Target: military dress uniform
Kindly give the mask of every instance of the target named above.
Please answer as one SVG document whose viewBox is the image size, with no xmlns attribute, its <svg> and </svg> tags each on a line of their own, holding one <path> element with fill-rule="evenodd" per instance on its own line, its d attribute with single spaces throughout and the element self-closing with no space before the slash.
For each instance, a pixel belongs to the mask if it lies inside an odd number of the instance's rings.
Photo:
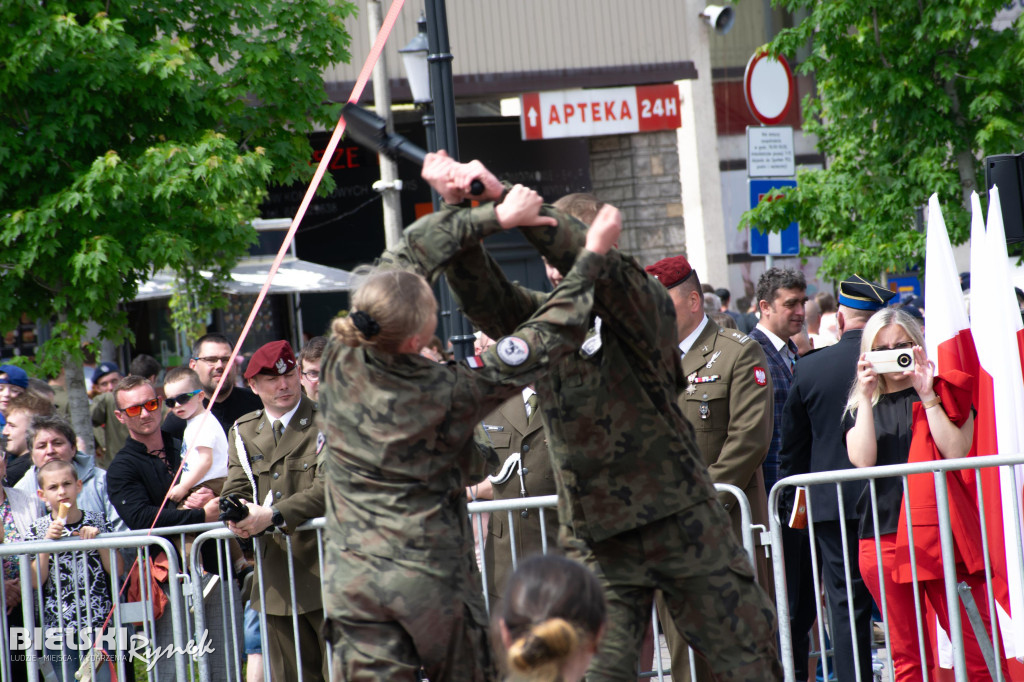
<svg viewBox="0 0 1024 682">
<path fill-rule="evenodd" d="M 538 413 L 534 412 L 532 417 L 527 417 L 522 395 L 515 395 L 484 419 L 484 428 L 490 444 L 501 460 L 502 466 L 491 479 L 494 500 L 503 500 L 552 495 L 557 493 L 542 421 Z M 489 521 L 489 535 L 484 554 L 491 613 L 497 612 L 508 580 L 512 574 L 512 537 L 514 532 L 517 562 L 544 551 L 542 536 L 547 536 L 547 552 L 560 553 L 557 546 L 558 524 L 557 508 L 546 508 L 542 527 L 538 510 L 512 511 L 511 531 L 508 512 L 492 512 Z"/>
<path fill-rule="evenodd" d="M 697 442 L 713 482 L 731 484 L 741 489 L 751 504 L 751 524 L 769 525 L 767 497 L 761 465 L 767 452 L 773 427 L 773 397 L 763 352 L 758 344 L 736 330 L 722 328 L 708 318 L 706 325 L 681 361 L 688 385 L 679 396 L 679 404 L 683 414 L 694 428 Z M 687 644 L 663 610 L 659 598 L 659 612 L 671 655 L 673 680 L 690 680 Z M 769 560 L 759 548 L 755 553 L 758 582 L 769 596 L 775 592 Z M 742 542 L 741 510 L 730 493 L 721 493 L 720 500 L 730 515 L 735 536 Z M 697 658 L 697 680 L 713 680 L 712 672 L 703 660 Z"/>
<path fill-rule="evenodd" d="M 325 441 L 317 425 L 317 404 L 304 395 L 276 445 L 271 419 L 263 409 L 241 416 L 228 433 L 229 454 L 228 475 L 221 496 L 236 494 L 259 505 L 273 505 L 283 517 L 283 531 L 290 540 L 293 562 L 296 611 L 299 615 L 299 640 L 304 680 L 326 679 L 328 658 L 322 636 L 323 610 L 317 533 L 310 531 L 294 532 L 304 522 L 324 515 L 324 482 L 319 457 Z M 263 569 L 263 593 L 255 575 L 251 596 L 252 608 L 266 612 L 268 649 L 263 652 L 269 659 L 274 682 L 298 679 L 290 591 L 291 587 L 285 535 L 275 533 L 260 537 L 257 546 Z M 243 465 L 243 461 L 250 467 L 252 479 Z"/>
<path fill-rule="evenodd" d="M 685 383 L 678 357 L 674 307 L 665 289 L 635 261 L 614 250 L 608 253 L 607 275 L 596 282 L 593 325 L 579 351 L 557 362 L 536 383 L 559 495 L 560 540 L 569 556 L 590 566 L 604 586 L 609 608 L 608 631 L 587 675 L 588 680 L 635 680 L 638 654 L 656 589 L 664 590 L 672 616 L 693 646 L 710 658 L 719 679 L 774 680 L 782 677 L 776 650 L 775 610 L 766 594 L 754 583 L 751 563 L 728 527 L 730 520 L 718 501 L 689 426 L 675 403 Z M 511 283 L 481 246 L 480 239 L 501 229 L 491 203 L 459 214 L 447 207 L 406 229 L 406 241 L 419 245 L 407 257 L 420 258 L 453 241 L 461 247 L 457 258 L 443 267 L 449 284 L 473 323 L 492 338 L 500 338 L 544 303 L 546 296 Z M 520 227 L 520 231 L 559 271 L 567 273 L 585 240 L 585 226 L 566 215 L 546 206 L 541 214 L 557 219 L 558 226 Z"/>
<path fill-rule="evenodd" d="M 469 443 L 480 420 L 582 343 L 593 300 L 593 281 L 603 273 L 605 256 L 586 252 L 543 309 L 472 362 L 440 364 L 414 354 L 389 354 L 370 347 L 352 348 L 332 338 L 322 358 L 320 401 L 327 438 L 327 634 L 333 643 L 334 677 L 349 682 L 377 680 L 415 681 L 421 666 L 429 679 L 468 682 L 493 679 L 487 620 L 468 518 L 464 472 L 475 465 L 468 459 L 480 455 Z M 427 276 L 431 271 L 404 242 L 384 260 L 383 268 L 404 268 Z M 441 246 L 429 256 L 442 259 L 454 253 Z"/>
</svg>

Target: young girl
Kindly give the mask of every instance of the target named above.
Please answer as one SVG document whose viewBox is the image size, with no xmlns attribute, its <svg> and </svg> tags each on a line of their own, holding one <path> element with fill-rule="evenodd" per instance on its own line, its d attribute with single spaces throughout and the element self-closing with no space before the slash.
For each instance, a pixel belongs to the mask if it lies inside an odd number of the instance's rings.
<svg viewBox="0 0 1024 682">
<path fill-rule="evenodd" d="M 546 555 L 531 557 L 522 562 L 509 581 L 497 627 L 501 642 L 506 651 L 505 679 L 509 682 L 524 680 L 535 682 L 577 682 L 581 680 L 599 644 L 605 630 L 606 606 L 600 584 L 594 575 L 581 564 L 560 556 Z"/>
<path fill-rule="evenodd" d="M 352 314 L 334 321 L 332 338 L 323 358 L 320 404 L 328 446 L 327 473 L 326 629 L 334 645 L 334 676 L 343 680 L 415 680 L 421 666 L 429 679 L 471 681 L 492 678 L 480 577 L 474 559 L 462 478 L 475 449 L 466 447 L 479 420 L 583 342 L 593 300 L 593 284 L 622 228 L 617 215 L 609 214 L 609 220 L 593 228 L 574 268 L 535 316 L 492 348 L 462 364 L 438 364 L 418 354 L 434 335 L 438 311 L 430 286 L 420 274 L 404 270 L 377 271 L 354 293 Z M 494 211 L 502 229 L 549 220 L 538 215 L 543 200 L 532 191 L 517 185 Z"/>
</svg>

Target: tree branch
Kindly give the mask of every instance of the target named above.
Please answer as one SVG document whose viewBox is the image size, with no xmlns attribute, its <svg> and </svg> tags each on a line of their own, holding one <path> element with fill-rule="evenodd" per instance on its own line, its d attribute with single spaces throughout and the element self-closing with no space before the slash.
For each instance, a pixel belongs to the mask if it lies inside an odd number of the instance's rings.
<svg viewBox="0 0 1024 682">
<path fill-rule="evenodd" d="M 874 34 L 876 45 L 878 48 L 882 64 L 887 68 L 891 68 L 891 67 L 885 56 L 884 52 L 882 49 L 877 13 L 877 9 L 873 8 L 872 11 L 872 17 L 874 30 Z"/>
</svg>

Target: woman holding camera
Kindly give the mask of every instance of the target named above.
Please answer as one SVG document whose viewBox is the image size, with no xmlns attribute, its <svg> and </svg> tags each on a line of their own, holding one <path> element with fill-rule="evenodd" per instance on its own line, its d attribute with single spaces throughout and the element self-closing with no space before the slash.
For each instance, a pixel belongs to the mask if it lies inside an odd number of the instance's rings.
<svg viewBox="0 0 1024 682">
<path fill-rule="evenodd" d="M 900 464 L 936 458 L 960 458 L 970 454 L 973 433 L 969 377 L 961 372 L 951 372 L 949 377 L 934 377 L 934 364 L 926 358 L 922 329 L 914 318 L 900 309 L 885 308 L 873 315 L 864 329 L 856 380 L 851 389 L 844 418 L 849 459 L 857 467 Z M 870 489 L 866 488 L 858 503 L 860 548 L 859 561 L 862 578 L 879 606 L 883 602 L 880 582 L 884 582 L 885 605 L 890 623 L 891 651 L 896 682 L 922 679 L 922 665 L 932 671 L 935 615 L 948 633 L 948 613 L 945 599 L 932 476 L 924 475 L 925 480 L 909 477 L 919 588 L 931 608 L 922 614 L 925 661 L 922 661 L 914 619 L 907 616 L 915 611 L 913 576 L 910 571 L 902 477 L 881 478 L 876 480 L 877 530 Z M 973 679 L 991 678 L 965 615 L 963 619 L 966 660 Z M 964 575 L 972 571 L 973 557 L 966 561 L 960 550 L 968 544 L 957 542 L 956 555 L 958 573 Z M 955 503 L 963 489 L 958 474 L 949 474 L 951 497 Z M 881 547 L 881 557 L 876 553 L 876 533 Z"/>
</svg>

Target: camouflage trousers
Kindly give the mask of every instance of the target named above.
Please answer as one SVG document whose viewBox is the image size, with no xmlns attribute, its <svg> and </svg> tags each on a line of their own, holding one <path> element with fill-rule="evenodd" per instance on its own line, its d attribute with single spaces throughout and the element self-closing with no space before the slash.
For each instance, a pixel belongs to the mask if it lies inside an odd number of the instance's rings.
<svg viewBox="0 0 1024 682">
<path fill-rule="evenodd" d="M 756 584 L 748 557 L 730 529 L 729 517 L 717 500 L 712 499 L 671 516 L 600 542 L 590 543 L 566 535 L 567 527 L 561 535 L 569 556 L 591 567 L 603 586 L 608 604 L 608 630 L 586 676 L 587 682 L 637 680 L 638 653 L 650 618 L 655 590 L 661 590 L 675 626 L 697 652 L 706 659 L 720 682 L 782 680 L 782 671 L 777 652 L 777 616 L 768 595 Z"/>
<path fill-rule="evenodd" d="M 458 681 L 482 682 L 494 679 L 480 575 L 472 556 L 441 566 L 342 551 L 332 554 L 328 617 L 324 629 L 333 646 L 332 678 L 349 682 L 386 680 L 416 682 L 421 665 L 430 682 Z"/>
</svg>

